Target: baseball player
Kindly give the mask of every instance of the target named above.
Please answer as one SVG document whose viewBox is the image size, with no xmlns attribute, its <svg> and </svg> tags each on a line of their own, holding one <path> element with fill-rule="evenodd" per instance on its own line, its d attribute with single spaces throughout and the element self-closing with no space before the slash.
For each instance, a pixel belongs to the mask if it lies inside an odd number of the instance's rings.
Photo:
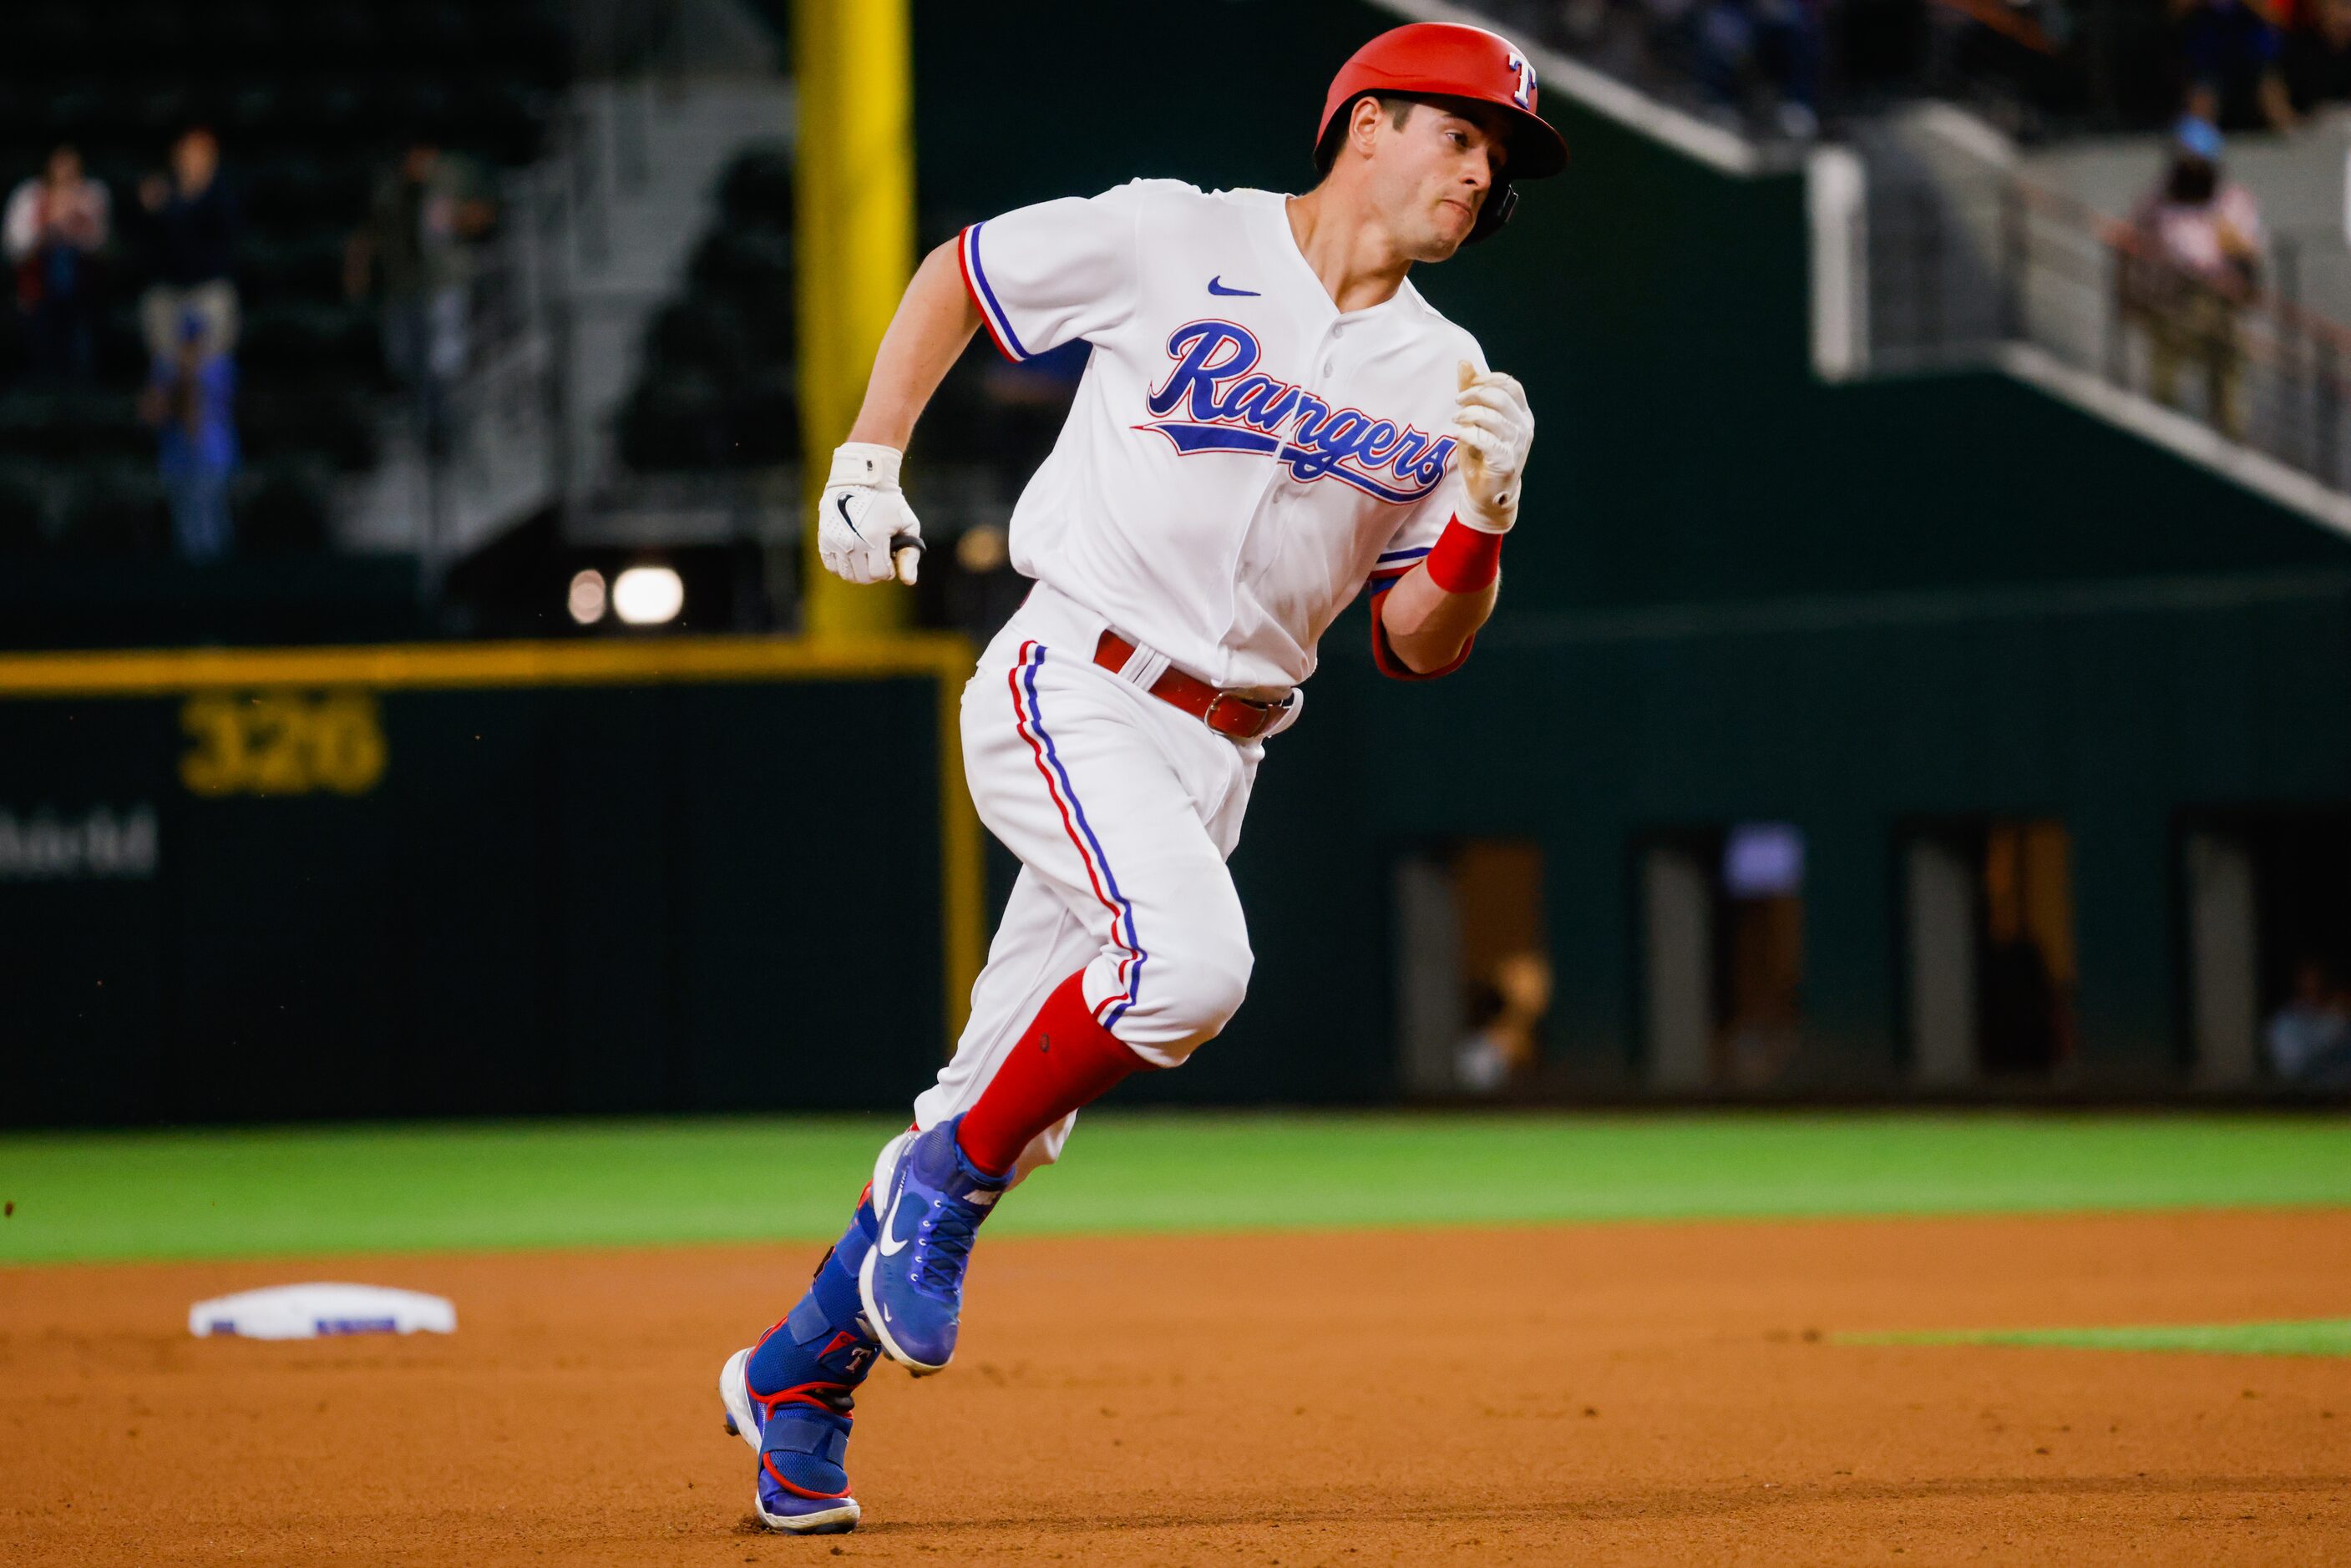
<svg viewBox="0 0 2351 1568">
<path fill-rule="evenodd" d="M 1172 1069 L 1221 1030 L 1244 1000 L 1253 953 L 1228 866 L 1267 738 L 1296 721 L 1321 635 L 1368 584 L 1376 664 L 1396 679 L 1425 680 L 1458 669 L 1495 602 L 1499 549 L 1515 519 L 1534 424 L 1520 387 L 1414 291 L 1406 274 L 1501 227 L 1522 180 L 1557 173 L 1567 150 L 1536 109 L 1536 73 L 1508 40 L 1475 27 L 1420 23 L 1382 34 L 1350 58 L 1329 88 L 1314 147 L 1321 182 L 1303 196 L 1141 180 L 1092 198 L 1050 201 L 972 225 L 922 263 L 878 350 L 862 408 L 820 500 L 820 554 L 827 570 L 862 585 L 913 577 L 920 530 L 898 482 L 915 419 L 977 328 L 1016 362 L 1081 337 L 1092 353 L 1057 445 L 1021 493 L 1011 522 L 1012 560 L 1035 586 L 964 690 L 961 720 L 966 779 L 982 820 L 1022 862 L 955 1055 L 914 1104 L 914 1127 L 884 1146 L 850 1225 L 792 1312 L 721 1371 L 728 1428 L 758 1451 L 757 1510 L 768 1527 L 803 1534 L 850 1530 L 860 1517 L 843 1466 L 854 1390 L 883 1355 L 926 1376 L 953 1357 L 966 1266 L 979 1227 L 1010 1187 L 1059 1155 L 1079 1110 L 1132 1073 Z"/>
</svg>

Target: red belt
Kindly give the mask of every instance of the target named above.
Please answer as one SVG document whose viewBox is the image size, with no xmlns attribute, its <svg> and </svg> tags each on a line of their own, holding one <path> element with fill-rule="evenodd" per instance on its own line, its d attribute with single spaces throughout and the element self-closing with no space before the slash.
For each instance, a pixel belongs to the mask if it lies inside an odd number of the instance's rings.
<svg viewBox="0 0 2351 1568">
<path fill-rule="evenodd" d="M 1217 688 L 1170 666 L 1148 689 L 1150 694 L 1204 722 L 1210 730 L 1235 741 L 1255 740 L 1269 730 L 1288 704 L 1254 701 Z M 1113 631 L 1104 630 L 1094 652 L 1094 662 L 1114 673 L 1122 670 L 1136 651 L 1136 647 Z"/>
</svg>

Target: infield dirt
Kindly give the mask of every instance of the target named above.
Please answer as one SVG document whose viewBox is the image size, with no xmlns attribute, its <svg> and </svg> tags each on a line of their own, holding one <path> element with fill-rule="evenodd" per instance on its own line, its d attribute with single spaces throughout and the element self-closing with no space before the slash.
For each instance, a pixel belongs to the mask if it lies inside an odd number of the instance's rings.
<svg viewBox="0 0 2351 1568">
<path fill-rule="evenodd" d="M 2351 1361 L 1853 1344 L 1836 1335 L 1882 1331 L 2336 1316 L 2351 1303 L 2351 1212 L 2308 1211 L 1081 1240 L 999 1239 L 980 1248 L 957 1365 L 920 1385 L 886 1367 L 861 1393 L 852 1469 L 867 1522 L 847 1538 L 779 1539 L 749 1523 L 750 1454 L 720 1430 L 716 1369 L 798 1295 L 815 1250 L 784 1246 L 0 1270 L 0 1559 L 12 1563 L 737 1564 L 831 1561 L 1162 1563 L 2045 1562 L 2320 1563 L 2351 1561 Z M 446 1293 L 460 1308 L 456 1336 L 271 1345 L 190 1339 L 184 1313 L 197 1297 L 297 1278 L 345 1278 Z"/>
</svg>

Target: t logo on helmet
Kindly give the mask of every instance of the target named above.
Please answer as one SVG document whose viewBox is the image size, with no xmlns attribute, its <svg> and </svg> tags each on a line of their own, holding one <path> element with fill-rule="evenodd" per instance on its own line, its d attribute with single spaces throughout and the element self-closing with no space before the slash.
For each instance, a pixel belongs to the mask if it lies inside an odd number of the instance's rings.
<svg viewBox="0 0 2351 1568">
<path fill-rule="evenodd" d="M 1531 111 L 1537 82 L 1535 70 L 1520 53 L 1513 49 L 1508 54 L 1507 66 L 1517 74 L 1518 83 L 1511 95 L 1512 102 L 1521 109 Z"/>
</svg>

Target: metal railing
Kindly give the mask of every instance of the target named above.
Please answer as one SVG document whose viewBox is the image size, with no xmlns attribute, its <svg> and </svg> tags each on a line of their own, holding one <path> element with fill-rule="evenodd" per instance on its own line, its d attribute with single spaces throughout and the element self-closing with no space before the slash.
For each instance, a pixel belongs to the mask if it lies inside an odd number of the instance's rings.
<svg viewBox="0 0 2351 1568">
<path fill-rule="evenodd" d="M 2249 284 L 2217 286 L 2168 262 L 2140 230 L 2007 171 L 1970 178 L 1873 186 L 1868 194 L 1865 254 L 1868 364 L 1878 372 L 1993 362 L 2020 347 L 2122 392 L 2147 398 L 2342 492 L 2350 487 L 2351 330 L 2302 306 L 2296 297 L 2316 246 L 2303 239 L 2273 249 Z"/>
<path fill-rule="evenodd" d="M 578 98 L 560 119 L 549 157 L 500 181 L 498 226 L 469 256 L 464 367 L 440 389 L 439 430 L 428 430 L 421 399 L 392 409 L 390 472 L 381 480 L 382 504 L 407 518 L 430 585 L 449 566 L 512 523 L 553 509 L 572 543 L 641 545 L 771 542 L 796 524 L 794 468 L 640 474 L 623 458 L 614 421 L 638 370 L 639 332 L 677 286 L 598 276 L 613 254 L 618 205 L 647 185 L 653 84 L 640 79 L 609 84 L 592 114 Z"/>
</svg>

